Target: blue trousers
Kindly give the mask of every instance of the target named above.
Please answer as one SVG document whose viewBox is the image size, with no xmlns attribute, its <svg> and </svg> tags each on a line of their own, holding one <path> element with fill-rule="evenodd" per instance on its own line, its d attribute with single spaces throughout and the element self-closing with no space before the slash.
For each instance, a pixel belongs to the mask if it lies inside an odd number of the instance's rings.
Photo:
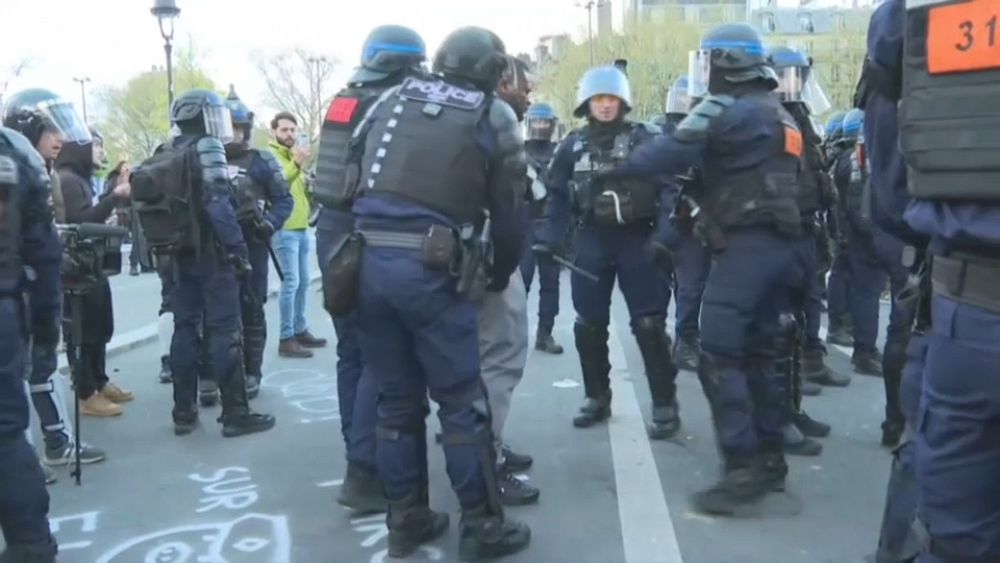
<svg viewBox="0 0 1000 563">
<path fill-rule="evenodd" d="M 728 248 L 714 255 L 707 281 L 701 309 L 701 346 L 706 355 L 699 367 L 699 376 L 712 408 L 718 440 L 724 454 L 738 456 L 753 455 L 762 441 L 781 444 L 782 430 L 787 418 L 787 409 L 780 406 L 784 400 L 781 379 L 784 374 L 776 374 L 774 369 L 775 341 L 779 332 L 779 315 L 791 309 L 791 295 L 800 294 L 815 276 L 814 262 L 810 263 L 807 246 L 798 240 L 783 238 L 768 229 L 740 229 L 727 232 Z"/>
<path fill-rule="evenodd" d="M 170 300 L 174 315 L 174 334 L 171 345 L 170 361 L 174 382 L 174 404 L 178 411 L 194 411 L 198 385 L 198 352 L 200 347 L 202 322 L 208 343 L 209 363 L 222 393 L 223 415 L 231 410 L 246 408 L 243 347 L 242 347 L 240 288 L 231 265 L 213 262 L 207 258 L 197 262 L 193 256 L 177 256 L 175 268 L 177 277 L 173 285 Z"/>
<path fill-rule="evenodd" d="M 673 253 L 674 273 L 676 281 L 676 292 L 675 329 L 678 340 L 683 336 L 692 336 L 697 338 L 699 333 L 699 318 L 704 290 L 711 264 L 711 252 L 695 237 L 688 237 Z"/>
<path fill-rule="evenodd" d="M 26 440 L 25 433 L 29 423 L 28 401 L 24 391 L 25 343 L 20 300 L 8 297 L 0 298 L 0 524 L 9 552 L 16 547 L 48 543 L 50 537 L 48 519 L 49 499 L 38 457 Z"/>
<path fill-rule="evenodd" d="M 526 290 L 530 295 L 531 285 L 537 268 L 539 280 L 539 308 L 538 312 L 539 326 L 552 327 L 559 310 L 559 280 L 561 269 L 559 265 L 551 263 L 544 263 L 538 264 L 534 253 L 529 246 L 525 251 L 520 264 L 520 270 Z"/>
<path fill-rule="evenodd" d="M 426 431 L 425 418 L 429 412 L 427 394 L 437 403 L 448 475 L 463 509 L 478 508 L 487 500 L 488 484 L 495 461 L 489 409 L 480 375 L 477 307 L 455 291 L 456 281 L 445 271 L 431 270 L 424 265 L 420 253 L 412 250 L 369 246 L 365 247 L 362 262 L 358 311 L 361 347 L 366 369 L 373 375 L 378 389 L 376 458 L 378 471 L 390 500 L 396 500 L 427 489 Z"/>
<path fill-rule="evenodd" d="M 803 350 L 825 350 L 825 346 L 819 336 L 822 316 L 824 285 L 819 281 L 817 259 L 817 239 L 821 234 L 812 230 L 806 233 L 801 240 L 802 253 L 811 269 L 812 274 L 806 282 L 805 300 L 801 310 L 803 311 L 805 320 Z"/>
<path fill-rule="evenodd" d="M 280 262 L 284 275 L 279 294 L 279 306 L 281 319 L 280 332 L 280 339 L 285 340 L 308 330 L 305 314 L 310 272 L 308 264 L 309 238 L 306 230 L 280 230 L 274 236 L 274 248 Z"/>
<path fill-rule="evenodd" d="M 346 447 L 347 460 L 374 470 L 376 464 L 375 457 L 376 400 L 377 390 L 374 378 L 364 368 L 359 337 L 358 316 L 355 312 L 345 316 L 333 318 L 337 339 L 337 375 L 338 399 L 341 421 L 341 431 Z M 317 257 L 321 271 L 325 273 L 327 266 L 339 240 L 353 230 L 353 215 L 323 208 L 317 227 L 316 236 Z"/>
<path fill-rule="evenodd" d="M 649 235 L 649 228 L 632 227 L 614 228 L 582 227 L 577 231 L 574 241 L 575 264 L 599 277 L 596 283 L 573 272 L 571 278 L 572 297 L 575 310 L 580 320 L 590 326 L 606 328 L 609 324 L 612 293 L 616 280 L 625 299 L 633 323 L 640 318 L 665 315 L 668 304 L 667 284 L 663 280 L 662 271 L 647 257 L 644 248 Z"/>
<path fill-rule="evenodd" d="M 1000 439 L 1000 375 L 997 370 L 1000 360 L 1000 314 L 972 305 L 963 304 L 936 293 L 931 301 L 933 325 L 928 336 L 923 377 L 923 391 L 917 416 L 915 451 L 920 513 L 933 539 L 934 555 L 921 555 L 919 563 L 936 563 L 975 558 L 979 561 L 1000 561 Z"/>
<path fill-rule="evenodd" d="M 850 267 L 853 273 L 853 298 L 851 302 L 851 313 L 854 330 L 855 350 L 875 351 L 879 322 L 879 300 L 888 279 L 892 294 L 896 295 L 906 285 L 909 271 L 902 265 L 903 242 L 897 238 L 877 228 L 868 233 L 858 232 L 855 228 L 848 231 Z M 908 333 L 909 323 L 906 315 L 893 306 L 887 336 Z"/>
</svg>

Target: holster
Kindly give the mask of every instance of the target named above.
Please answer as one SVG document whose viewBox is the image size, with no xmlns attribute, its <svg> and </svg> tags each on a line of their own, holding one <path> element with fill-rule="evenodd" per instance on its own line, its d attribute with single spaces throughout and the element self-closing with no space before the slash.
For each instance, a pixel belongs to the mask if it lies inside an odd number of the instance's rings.
<svg viewBox="0 0 1000 563">
<path fill-rule="evenodd" d="M 364 243 L 364 239 L 360 233 L 351 233 L 343 238 L 337 246 L 323 275 L 322 284 L 324 299 L 324 308 L 333 317 L 339 317 L 351 313 L 357 306 L 359 293 L 361 261 Z"/>
</svg>

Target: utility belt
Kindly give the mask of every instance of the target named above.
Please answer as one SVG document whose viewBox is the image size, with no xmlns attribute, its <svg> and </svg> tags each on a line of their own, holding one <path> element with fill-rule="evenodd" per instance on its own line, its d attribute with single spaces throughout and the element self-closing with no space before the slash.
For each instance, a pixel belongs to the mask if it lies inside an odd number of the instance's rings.
<svg viewBox="0 0 1000 563">
<path fill-rule="evenodd" d="M 580 225 L 591 226 L 610 227 L 649 223 L 655 220 L 658 214 L 658 203 L 655 196 L 655 192 L 651 186 L 630 185 L 619 185 L 615 188 L 602 189 L 599 182 L 588 181 L 575 184 L 574 189 L 575 211 Z"/>
<path fill-rule="evenodd" d="M 956 253 L 948 256 L 934 256 L 933 261 L 932 284 L 934 292 L 959 302 L 980 307 L 994 313 L 1000 313 L 1000 259 L 982 257 L 969 254 Z"/>
</svg>

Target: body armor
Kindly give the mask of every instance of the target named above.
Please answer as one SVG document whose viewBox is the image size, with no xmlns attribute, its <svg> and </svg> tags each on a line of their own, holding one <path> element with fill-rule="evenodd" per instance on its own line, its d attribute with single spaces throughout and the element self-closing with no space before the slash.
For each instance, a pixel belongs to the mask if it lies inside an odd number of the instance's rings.
<svg viewBox="0 0 1000 563">
<path fill-rule="evenodd" d="M 237 220 L 243 228 L 256 226 L 262 218 L 262 214 L 268 204 L 268 196 L 263 185 L 252 179 L 249 172 L 255 160 L 258 156 L 254 149 L 244 151 L 236 157 L 227 157 L 230 175 L 235 184 L 234 197 L 234 207 Z"/>
<path fill-rule="evenodd" d="M 736 227 L 767 226 L 775 227 L 779 233 L 790 237 L 799 236 L 801 232 L 800 210 L 798 206 L 803 145 L 801 135 L 792 118 L 769 92 L 759 92 L 744 96 L 752 99 L 774 124 L 782 128 L 783 136 L 772 139 L 772 156 L 757 167 L 747 170 L 727 172 L 725 165 L 713 161 L 724 156 L 708 153 L 701 178 L 706 191 L 701 204 L 704 219 L 724 230 Z M 710 131 L 709 121 L 700 116 L 699 108 L 695 108 L 688 119 Z M 723 111 L 735 101 L 731 98 L 723 102 Z M 701 103 L 717 103 L 710 97 Z M 682 122 L 678 131 L 690 126 Z"/>
<path fill-rule="evenodd" d="M 900 138 L 908 169 L 908 190 L 914 197 L 933 200 L 975 200 L 997 202 L 1000 198 L 1000 161 L 996 158 L 1000 145 L 1000 135 L 996 122 L 1000 115 L 1000 72 L 989 24 L 978 25 L 995 17 L 995 3 L 985 0 L 950 2 L 939 0 L 907 0 L 903 60 L 903 98 L 900 107 Z M 968 30 L 957 22 L 969 23 Z"/>
<path fill-rule="evenodd" d="M 482 92 L 462 88 L 439 79 L 427 79 L 411 77 L 382 100 L 374 109 L 370 118 L 361 170 L 360 186 L 366 197 L 385 194 L 402 198 L 439 212 L 458 224 L 477 224 L 487 203 L 488 158 L 476 140 L 478 125 L 494 100 Z"/>
<path fill-rule="evenodd" d="M 589 142 L 586 128 L 582 131 L 573 148 L 575 158 L 572 193 L 575 212 L 581 224 L 601 226 L 619 226 L 650 223 L 658 216 L 658 195 L 656 186 L 646 180 L 634 178 L 597 180 L 595 176 L 598 172 L 612 170 L 622 163 L 636 146 L 653 135 L 644 124 L 627 122 L 625 128 L 615 136 L 610 149 L 604 149 Z"/>
<path fill-rule="evenodd" d="M 316 176 L 313 187 L 313 195 L 324 206 L 341 210 L 349 210 L 353 202 L 354 188 L 353 181 L 348 185 L 347 170 L 347 157 L 351 140 L 354 132 L 370 107 L 386 89 L 386 87 L 364 86 L 352 85 L 338 93 L 329 107 L 321 129 L 320 142 L 316 165 Z"/>
<path fill-rule="evenodd" d="M 19 287 L 23 273 L 21 259 L 21 199 L 22 187 L 34 182 L 40 183 L 47 182 L 48 175 L 40 158 L 35 150 L 23 136 L 13 130 L 0 127 L 0 295 L 15 292 Z"/>
</svg>

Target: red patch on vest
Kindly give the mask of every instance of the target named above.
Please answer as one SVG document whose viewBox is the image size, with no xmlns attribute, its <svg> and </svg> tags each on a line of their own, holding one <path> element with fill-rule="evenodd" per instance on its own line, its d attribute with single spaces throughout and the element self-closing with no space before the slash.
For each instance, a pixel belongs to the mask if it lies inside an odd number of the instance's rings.
<svg viewBox="0 0 1000 563">
<path fill-rule="evenodd" d="M 338 124 L 346 125 L 350 124 L 360 103 L 357 98 L 337 98 L 331 103 L 326 117 L 326 121 Z"/>
</svg>

